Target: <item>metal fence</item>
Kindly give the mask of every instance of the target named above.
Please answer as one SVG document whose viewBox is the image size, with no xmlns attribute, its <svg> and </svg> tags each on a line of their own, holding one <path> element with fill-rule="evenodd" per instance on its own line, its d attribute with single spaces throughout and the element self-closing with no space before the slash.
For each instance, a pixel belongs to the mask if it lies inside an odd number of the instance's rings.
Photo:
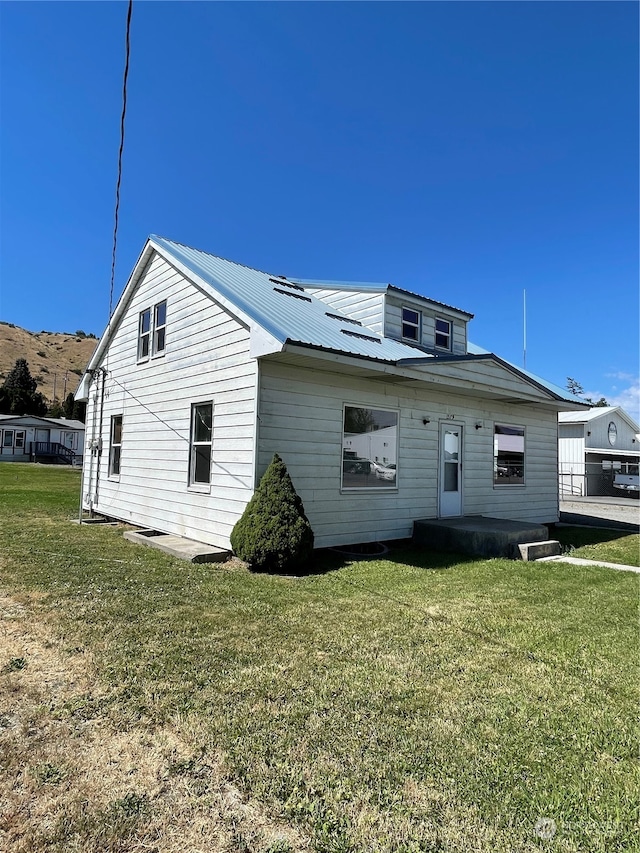
<svg viewBox="0 0 640 853">
<path fill-rule="evenodd" d="M 587 496 L 612 496 L 619 497 L 624 493 L 613 485 L 616 474 L 628 472 L 637 474 L 638 466 L 606 461 L 605 462 L 579 463 L 560 463 L 559 470 L 559 487 L 560 499 L 565 498 Z"/>
</svg>

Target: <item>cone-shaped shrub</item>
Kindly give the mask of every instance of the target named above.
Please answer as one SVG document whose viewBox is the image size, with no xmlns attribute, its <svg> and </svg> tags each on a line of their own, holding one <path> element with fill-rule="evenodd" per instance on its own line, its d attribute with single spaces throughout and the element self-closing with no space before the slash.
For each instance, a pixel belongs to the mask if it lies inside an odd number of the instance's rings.
<svg viewBox="0 0 640 853">
<path fill-rule="evenodd" d="M 252 571 L 279 572 L 286 573 L 295 570 L 299 572 L 312 555 L 314 535 L 304 511 L 303 503 L 294 487 L 285 465 L 277 453 L 273 458 L 243 514 L 234 527 L 230 539 L 234 553 L 242 560 L 248 563 Z"/>
</svg>

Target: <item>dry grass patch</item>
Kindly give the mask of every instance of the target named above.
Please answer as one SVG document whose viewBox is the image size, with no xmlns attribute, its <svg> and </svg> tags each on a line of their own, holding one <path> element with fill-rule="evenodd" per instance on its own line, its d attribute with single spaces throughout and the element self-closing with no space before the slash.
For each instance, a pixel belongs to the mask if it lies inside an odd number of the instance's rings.
<svg viewBox="0 0 640 853">
<path fill-rule="evenodd" d="M 0 595 L 0 848 L 18 853 L 58 852 L 151 851 L 162 853 L 204 853 L 243 850 L 284 853 L 309 849 L 300 833 L 272 819 L 258 803 L 247 800 L 229 782 L 219 762 L 190 740 L 198 735 L 197 728 L 184 721 L 187 737 L 178 726 L 148 728 L 123 724 L 112 696 L 100 683 L 92 657 L 85 649 L 70 647 L 54 635 L 35 596 L 12 597 Z"/>
</svg>

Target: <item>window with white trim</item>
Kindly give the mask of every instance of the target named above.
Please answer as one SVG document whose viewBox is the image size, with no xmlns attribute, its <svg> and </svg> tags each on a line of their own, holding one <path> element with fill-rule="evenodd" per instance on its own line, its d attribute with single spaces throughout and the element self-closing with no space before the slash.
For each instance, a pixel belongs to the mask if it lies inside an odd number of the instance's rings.
<svg viewBox="0 0 640 853">
<path fill-rule="evenodd" d="M 343 415 L 342 458 L 342 470 L 341 481 L 342 489 L 381 489 L 397 488 L 398 432 L 399 415 L 397 410 L 374 409 L 351 405 L 345 405 Z"/>
<path fill-rule="evenodd" d="M 524 485 L 525 481 L 525 427 L 501 424 L 494 424 L 494 486 Z"/>
<path fill-rule="evenodd" d="M 190 462 L 189 475 L 189 484 L 194 485 L 211 484 L 212 438 L 212 417 L 213 403 L 203 403 L 193 404 L 191 408 Z"/>
<path fill-rule="evenodd" d="M 138 360 L 147 359 L 150 353 L 151 321 L 151 309 L 148 308 L 140 312 L 139 319 L 138 350 Z"/>
<path fill-rule="evenodd" d="M 166 300 L 154 305 L 154 322 L 153 345 L 153 354 L 156 355 L 164 352 L 166 343 L 166 313 L 167 305 Z"/>
<path fill-rule="evenodd" d="M 436 318 L 435 323 L 435 346 L 439 348 L 450 350 L 451 348 L 451 322 L 443 318 Z"/>
<path fill-rule="evenodd" d="M 109 460 L 109 466 L 108 470 L 109 476 L 119 476 L 121 468 L 121 457 L 123 418 L 122 414 L 111 416 L 110 431 Z"/>
<path fill-rule="evenodd" d="M 16 431 L 15 436 L 15 440 L 14 447 L 17 449 L 23 449 L 25 446 L 25 438 L 26 434 L 25 431 Z"/>
<path fill-rule="evenodd" d="M 153 308 L 149 307 L 140 312 L 139 317 L 138 344 L 138 361 L 148 360 L 150 356 L 163 355 L 166 347 L 167 305 L 167 300 L 155 304 Z"/>
<path fill-rule="evenodd" d="M 4 429 L 2 445 L 5 448 L 12 448 L 14 440 L 14 430 L 7 430 L 9 429 L 5 430 Z"/>
<path fill-rule="evenodd" d="M 405 339 L 420 342 L 421 338 L 421 312 L 402 306 L 402 337 Z"/>
</svg>

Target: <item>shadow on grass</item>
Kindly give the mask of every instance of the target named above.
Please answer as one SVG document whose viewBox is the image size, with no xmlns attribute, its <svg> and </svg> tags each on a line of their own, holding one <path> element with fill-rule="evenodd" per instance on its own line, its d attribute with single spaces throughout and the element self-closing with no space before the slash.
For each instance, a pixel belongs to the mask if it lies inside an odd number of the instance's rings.
<svg viewBox="0 0 640 853">
<path fill-rule="evenodd" d="M 437 571 L 446 570 L 453 566 L 476 561 L 481 558 L 455 552 L 430 551 L 414 544 L 411 539 L 385 542 L 388 549 L 385 553 L 377 554 L 350 554 L 340 550 L 328 549 L 319 549 L 314 552 L 312 563 L 304 573 L 293 573 L 288 577 L 306 577 L 326 574 L 344 569 L 356 561 L 361 562 L 373 561 L 378 562 L 387 562 L 399 565 L 406 565 L 427 570 Z"/>
<path fill-rule="evenodd" d="M 610 529 L 586 526 L 585 527 L 556 525 L 550 528 L 550 536 L 558 540 L 563 546 L 568 547 L 572 546 L 576 548 L 588 545 L 593 545 L 611 542 L 621 539 L 638 532 L 636 527 L 636 530 L 618 529 Z"/>
</svg>

